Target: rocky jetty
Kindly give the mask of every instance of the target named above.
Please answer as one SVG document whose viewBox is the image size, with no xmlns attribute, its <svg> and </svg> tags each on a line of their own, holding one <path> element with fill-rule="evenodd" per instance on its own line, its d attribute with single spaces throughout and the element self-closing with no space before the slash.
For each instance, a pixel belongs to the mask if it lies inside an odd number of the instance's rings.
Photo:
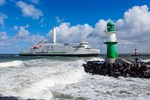
<svg viewBox="0 0 150 100">
<path fill-rule="evenodd" d="M 12 96 L 2 96 L 0 93 L 0 100 L 37 100 L 35 99 L 23 99 L 18 97 Z M 42 100 L 44 99 L 39 99 Z"/>
<path fill-rule="evenodd" d="M 105 63 L 103 63 L 99 61 L 87 61 L 85 65 L 84 63 L 83 65 L 85 72 L 90 73 L 94 75 L 95 74 L 102 75 L 107 76 L 105 75 L 109 76 L 116 77 L 116 78 L 120 76 L 127 77 L 133 77 L 138 78 L 136 77 L 143 78 L 150 78 L 150 62 L 146 63 L 143 62 L 135 64 L 133 63 L 134 64 L 124 63 L 116 63 L 112 64 L 103 62 Z"/>
<path fill-rule="evenodd" d="M 16 97 L 11 96 L 9 97 L 4 97 L 0 96 L 0 100 L 20 100 Z"/>
</svg>

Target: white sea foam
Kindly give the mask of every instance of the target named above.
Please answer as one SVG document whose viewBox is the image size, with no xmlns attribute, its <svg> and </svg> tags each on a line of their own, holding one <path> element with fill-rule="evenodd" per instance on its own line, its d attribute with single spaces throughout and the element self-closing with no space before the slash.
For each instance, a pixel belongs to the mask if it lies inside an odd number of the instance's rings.
<svg viewBox="0 0 150 100">
<path fill-rule="evenodd" d="M 0 63 L 0 67 L 20 67 L 18 66 L 23 65 L 23 61 L 15 60 L 17 61 L 4 62 Z"/>
<path fill-rule="evenodd" d="M 148 84 L 150 83 L 149 80 L 140 79 L 134 78 L 126 78 L 120 77 L 122 78 L 116 78 L 105 76 L 95 75 L 91 75 L 87 74 L 84 78 L 83 81 L 76 84 L 70 85 L 66 87 L 55 87 L 53 91 L 57 91 L 57 92 L 69 95 L 75 98 L 80 97 L 84 97 L 84 99 L 89 100 L 125 100 L 131 100 L 136 99 L 145 100 L 149 100 L 149 88 L 148 90 L 149 85 Z M 56 98 L 57 100 L 57 97 Z"/>
<path fill-rule="evenodd" d="M 32 84 L 30 87 L 23 90 L 23 93 L 20 93 L 23 95 L 21 95 L 22 97 L 27 99 L 28 98 L 32 98 L 30 97 L 37 99 L 43 99 L 50 100 L 48 99 L 52 98 L 52 96 L 50 88 L 56 86 L 63 86 L 74 83 L 78 82 L 82 77 L 84 74 L 84 72 L 83 72 L 79 69 L 75 70 L 74 70 L 67 72 L 56 75 L 53 75 L 48 78 L 43 79 L 38 82 Z"/>
<path fill-rule="evenodd" d="M 42 79 L 37 82 L 32 84 L 30 87 L 23 90 L 22 97 L 27 98 L 31 98 L 31 97 L 33 98 L 40 99 L 40 98 L 48 100 L 53 97 L 52 96 L 50 89 L 50 88 L 55 86 L 58 85 L 63 86 L 69 84 L 75 83 L 79 81 L 82 77 L 85 74 L 83 70 L 77 66 L 76 66 L 75 62 L 69 62 L 61 63 L 60 65 L 60 62 L 56 62 L 54 63 L 59 63 L 59 65 L 55 64 L 55 68 L 51 67 L 53 74 L 50 74 L 48 78 L 46 78 Z M 51 61 L 51 66 L 52 66 L 54 62 L 52 63 Z M 75 66 L 75 68 L 72 67 Z M 55 75 L 54 73 L 55 71 Z"/>
<path fill-rule="evenodd" d="M 92 58 L 85 61 L 99 61 L 103 63 L 105 60 L 106 59 L 96 57 L 94 58 Z"/>
<path fill-rule="evenodd" d="M 146 59 L 144 60 L 140 60 L 143 62 L 150 62 L 150 59 Z"/>
<path fill-rule="evenodd" d="M 130 78 L 122 78 L 124 77 L 115 78 L 106 76 L 96 75 L 92 75 L 84 72 L 82 65 L 83 64 L 85 59 L 81 60 L 82 59 L 75 61 L 62 61 L 56 60 L 54 61 L 46 59 L 35 59 L 37 60 L 23 61 L 24 67 L 20 68 L 14 68 L 10 70 L 4 68 L 4 69 L 0 70 L 1 75 L 0 76 L 0 94 L 7 96 L 18 96 L 22 98 L 23 99 L 38 99 L 51 100 L 51 99 L 55 100 L 55 99 L 59 100 L 68 99 L 67 96 L 69 96 L 73 98 L 71 99 L 77 98 L 91 100 L 95 99 L 96 100 L 104 100 L 102 99 L 109 100 L 115 99 L 130 100 L 136 99 L 145 100 L 149 100 L 149 93 L 150 95 L 149 86 L 150 82 L 148 79 Z"/>
<path fill-rule="evenodd" d="M 24 66 L 24 70 L 18 69 L 5 73 L 1 76 L 2 81 L 0 83 L 0 93 L 3 95 L 10 96 L 8 95 L 14 96 L 18 96 L 24 99 L 30 99 L 28 98 L 38 99 L 42 99 L 49 100 L 52 98 L 51 89 L 52 87 L 59 86 L 66 86 L 66 85 L 75 83 L 80 81 L 85 74 L 85 73 L 82 66 L 81 66 L 83 62 L 82 60 L 74 61 L 70 61 L 66 62 L 62 61 L 53 61 L 45 60 L 41 59 L 43 60 L 35 60 L 25 61 L 25 66 L 29 66 L 26 68 Z"/>
</svg>

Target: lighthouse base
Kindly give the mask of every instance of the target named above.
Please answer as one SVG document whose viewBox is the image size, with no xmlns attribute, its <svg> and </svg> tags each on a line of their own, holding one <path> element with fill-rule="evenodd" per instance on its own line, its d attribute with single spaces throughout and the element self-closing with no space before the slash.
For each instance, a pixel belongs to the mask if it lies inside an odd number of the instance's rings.
<svg viewBox="0 0 150 100">
<path fill-rule="evenodd" d="M 107 63 L 115 63 L 116 59 L 117 58 L 106 58 L 105 61 Z"/>
</svg>

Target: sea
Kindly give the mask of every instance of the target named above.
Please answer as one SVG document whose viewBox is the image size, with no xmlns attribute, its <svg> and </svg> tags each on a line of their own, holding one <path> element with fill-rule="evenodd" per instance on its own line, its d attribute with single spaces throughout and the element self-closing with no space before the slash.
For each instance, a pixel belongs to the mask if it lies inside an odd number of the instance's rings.
<svg viewBox="0 0 150 100">
<path fill-rule="evenodd" d="M 0 97 L 6 97 L 13 96 L 21 100 L 31 99 L 40 100 L 150 100 L 150 79 L 132 78 L 128 77 L 128 78 L 121 77 L 117 78 L 106 76 L 96 75 L 92 75 L 88 73 L 85 73 L 84 69 L 82 65 L 88 60 L 99 60 L 103 61 L 106 57 L 106 55 L 101 55 L 97 57 L 39 57 L 25 57 L 17 55 L 6 55 L 2 54 L 4 55 L 0 55 Z M 120 57 L 134 61 L 135 57 L 128 55 L 120 55 Z M 146 62 L 150 61 L 150 56 L 140 56 L 141 60 Z"/>
</svg>

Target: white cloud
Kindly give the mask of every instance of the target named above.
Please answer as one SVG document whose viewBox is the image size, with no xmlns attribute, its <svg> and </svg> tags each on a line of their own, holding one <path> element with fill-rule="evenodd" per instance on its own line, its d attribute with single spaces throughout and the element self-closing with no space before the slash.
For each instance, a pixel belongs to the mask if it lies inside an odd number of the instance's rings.
<svg viewBox="0 0 150 100">
<path fill-rule="evenodd" d="M 40 33 L 38 33 L 35 35 L 31 35 L 29 31 L 28 32 L 29 24 L 24 25 L 26 26 L 22 26 L 18 27 L 19 30 L 18 31 L 16 35 L 16 36 L 13 37 L 13 39 L 19 41 L 17 42 L 22 41 L 29 43 L 33 44 L 32 45 L 37 43 L 38 42 L 42 39 L 46 39 L 42 36 L 38 34 Z"/>
<path fill-rule="evenodd" d="M 108 20 L 106 21 L 102 19 L 100 20 L 96 23 L 94 28 L 92 29 L 94 29 L 93 32 L 92 32 L 88 35 L 87 40 L 91 45 L 91 47 L 101 49 L 101 53 L 102 51 L 104 54 L 104 50 L 106 50 L 106 47 L 103 42 L 106 41 L 106 37 L 105 30 L 107 29 L 107 25 L 106 27 Z"/>
<path fill-rule="evenodd" d="M 33 45 L 34 45 L 40 41 L 41 41 L 41 39 L 45 40 L 47 39 L 42 36 L 38 34 L 37 35 L 33 35 L 29 36 L 29 37 L 26 41 L 32 44 Z"/>
<path fill-rule="evenodd" d="M 61 19 L 60 17 L 56 16 L 55 18 L 57 23 L 59 24 L 63 22 L 64 22 L 64 18 Z"/>
<path fill-rule="evenodd" d="M 29 24 L 24 25 L 26 26 L 21 26 L 20 27 L 20 28 L 23 27 L 24 29 L 29 28 Z M 14 24 L 14 28 L 12 29 L 17 30 L 19 29 L 19 26 L 15 25 Z"/>
<path fill-rule="evenodd" d="M 35 4 L 39 4 L 40 0 L 28 0 Z"/>
<path fill-rule="evenodd" d="M 1 7 L 4 3 L 5 5 L 5 0 L 0 0 L 0 5 Z"/>
<path fill-rule="evenodd" d="M 47 25 L 45 21 L 45 18 L 41 18 L 39 22 L 40 26 L 41 27 L 45 27 Z"/>
<path fill-rule="evenodd" d="M 135 6 L 124 13 L 124 18 L 122 19 L 118 19 L 115 24 L 118 32 L 117 33 L 117 37 L 118 43 L 117 48 L 118 46 L 118 52 L 134 52 L 134 50 L 136 47 L 139 51 L 144 52 L 149 52 L 150 50 L 150 11 L 149 11 L 147 6 L 143 5 L 145 6 Z M 104 31 L 107 29 L 106 25 L 109 20 L 99 20 L 98 23 L 95 24 L 95 27 L 92 27 L 88 24 L 71 26 L 71 24 L 69 23 L 61 23 L 57 28 L 56 26 L 58 41 L 61 42 L 78 42 L 82 40 L 82 39 L 86 40 L 90 43 L 92 47 L 100 48 L 103 53 L 105 52 L 106 54 L 106 44 L 105 46 L 103 42 L 106 40 L 106 35 Z M 51 41 L 52 39 L 52 30 L 50 30 L 48 34 L 48 35 Z"/>
<path fill-rule="evenodd" d="M 106 21 L 102 19 L 103 20 L 99 20 L 98 23 L 95 24 L 95 28 L 93 33 L 90 35 L 97 37 L 97 36 L 103 38 L 105 37 L 105 32 L 103 32 L 107 29 L 107 25 L 106 27 L 108 21 Z"/>
<path fill-rule="evenodd" d="M 86 38 L 93 30 L 93 28 L 87 24 L 81 25 L 71 26 L 70 23 L 63 23 L 58 26 L 60 27 L 56 27 L 57 35 L 58 35 L 57 37 L 59 42 L 78 42 L 82 40 L 82 39 L 86 39 Z M 51 39 L 52 40 L 51 36 L 52 38 L 52 30 L 50 30 L 48 34 L 48 35 Z"/>
<path fill-rule="evenodd" d="M 124 13 L 124 17 L 122 19 L 118 19 L 115 23 L 117 31 L 118 31 L 117 34 L 118 46 L 117 44 L 118 52 L 121 53 L 134 52 L 135 47 L 136 48 L 141 52 L 149 52 L 150 50 L 150 11 L 149 11 L 147 6 L 145 5 L 143 6 L 135 6 Z M 77 25 L 73 26 L 69 23 L 64 22 L 60 24 L 60 25 L 56 27 L 57 32 L 57 36 L 58 42 L 62 43 L 71 42 L 79 42 L 82 40 L 86 40 L 90 43 L 92 47 L 100 49 L 102 53 L 106 53 L 106 45 L 103 43 L 106 39 L 106 35 L 104 31 L 105 31 L 107 27 L 106 28 L 107 22 L 110 20 L 106 20 L 100 19 L 95 25 L 94 27 L 90 26 L 89 24 Z M 28 24 L 25 26 L 20 26 L 18 31 L 17 36 L 23 37 L 27 37 L 23 39 L 21 38 L 17 40 L 18 42 L 23 41 L 27 42 L 25 43 L 36 44 L 41 38 L 45 38 L 40 35 L 30 35 L 30 32 L 26 29 L 30 26 Z M 47 36 L 48 37 L 52 43 L 52 29 L 48 32 Z M 7 35 L 4 31 L 3 33 L 3 40 L 4 38 L 6 39 Z M 45 19 L 41 19 L 41 22 L 45 21 L 43 20 Z M 15 37 L 12 41 L 16 41 Z"/>
<path fill-rule="evenodd" d="M 19 27 L 16 25 L 15 24 L 13 29 L 15 30 L 18 30 Z"/>
<path fill-rule="evenodd" d="M 0 51 L 1 55 L 3 53 L 7 54 L 6 53 L 8 54 L 8 52 L 7 52 L 9 47 L 11 47 L 9 46 L 15 42 L 13 41 L 11 41 L 8 36 L 6 32 L 0 32 Z M 11 48 L 10 48 L 11 50 L 13 49 Z"/>
<path fill-rule="evenodd" d="M 3 27 L 4 25 L 4 20 L 8 18 L 7 15 L 4 14 L 0 12 L 0 23 Z"/>
<path fill-rule="evenodd" d="M 21 26 L 18 32 L 18 37 L 24 38 L 28 36 L 30 34 L 28 30 L 27 30 L 23 27 Z"/>
<path fill-rule="evenodd" d="M 57 36 L 58 42 L 67 43 L 67 42 L 72 43 L 76 43 L 81 41 L 84 40 L 88 41 L 91 45 L 92 47 L 99 48 L 99 49 L 103 47 L 104 45 L 103 43 L 106 38 L 105 32 L 104 31 L 106 30 L 106 26 L 108 21 L 103 20 L 99 20 L 99 22 L 95 24 L 95 27 L 93 27 L 88 24 L 80 25 L 71 26 L 71 24 L 69 23 L 65 23 L 65 22 L 60 24 L 58 27 L 56 27 Z M 50 30 L 47 36 L 48 36 L 48 38 L 52 43 L 52 32 L 54 31 Z M 105 46 L 104 48 L 106 48 Z"/>
<path fill-rule="evenodd" d="M 145 5 L 143 6 L 135 6 L 124 13 L 124 19 L 120 19 L 116 22 L 116 26 L 118 30 L 118 40 L 120 41 L 120 45 L 124 46 L 124 47 L 125 50 L 132 51 L 128 49 L 130 49 L 134 50 L 134 48 L 136 48 L 140 50 L 141 51 L 149 52 L 150 50 L 150 11 L 148 10 L 149 8 Z M 120 48 L 120 50 L 123 49 L 123 48 Z"/>
<path fill-rule="evenodd" d="M 32 17 L 34 19 L 39 19 L 39 17 L 43 16 L 43 14 L 41 10 L 34 7 L 36 6 L 29 4 L 28 4 L 22 1 L 18 1 L 16 4 L 20 9 L 21 7 L 22 12 L 25 17 Z"/>
<path fill-rule="evenodd" d="M 25 28 L 29 28 L 29 24 L 27 24 L 23 27 Z"/>
<path fill-rule="evenodd" d="M 46 40 L 45 39 L 43 36 L 42 36 L 38 34 L 36 35 L 29 35 L 28 31 L 21 26 L 18 33 L 17 32 L 16 36 L 10 37 L 9 38 L 6 32 L 0 32 L 0 53 L 8 54 L 9 52 L 9 54 L 12 53 L 18 53 L 22 50 L 27 50 L 25 49 L 29 48 L 37 43 L 42 39 Z M 21 36 L 23 37 L 19 37 L 19 35 Z"/>
<path fill-rule="evenodd" d="M 7 32 L 0 32 L 0 41 L 2 41 L 8 39 L 8 37 L 6 33 Z"/>
</svg>

